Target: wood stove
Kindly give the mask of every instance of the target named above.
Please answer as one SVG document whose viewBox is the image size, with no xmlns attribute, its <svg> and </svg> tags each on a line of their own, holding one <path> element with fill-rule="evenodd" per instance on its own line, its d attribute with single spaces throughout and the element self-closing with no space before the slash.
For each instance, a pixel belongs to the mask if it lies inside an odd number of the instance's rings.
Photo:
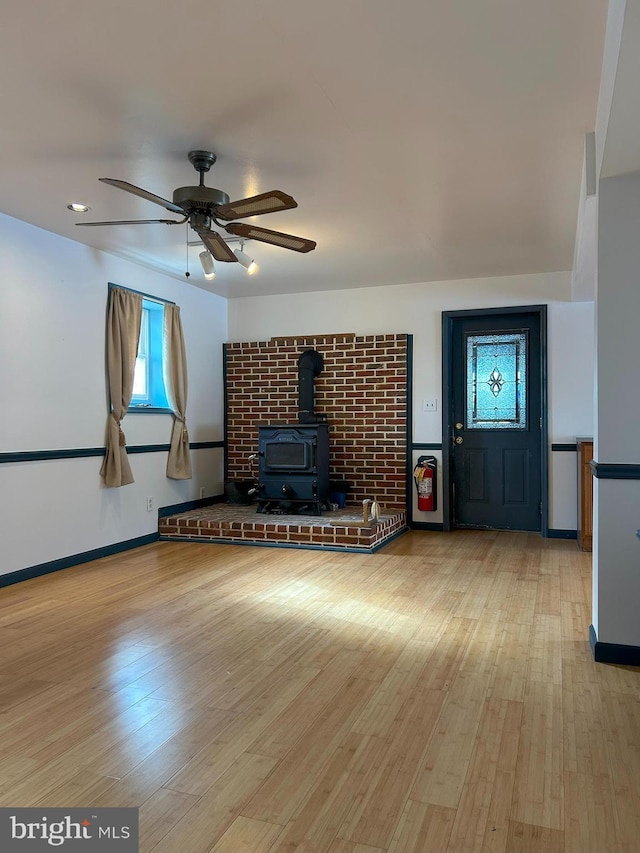
<svg viewBox="0 0 640 853">
<path fill-rule="evenodd" d="M 319 515 L 323 509 L 329 509 L 329 430 L 325 415 L 316 413 L 314 409 L 314 379 L 322 372 L 324 365 L 322 356 L 318 351 L 310 349 L 303 352 L 297 359 L 299 404 L 297 424 L 272 424 L 258 425 L 258 454 L 259 466 L 258 501 L 257 512 L 304 513 Z"/>
<path fill-rule="evenodd" d="M 329 481 L 329 426 L 325 423 L 304 424 L 259 425 L 259 476 L 257 512 L 276 512 L 321 514 L 322 509 L 328 509 Z"/>
</svg>

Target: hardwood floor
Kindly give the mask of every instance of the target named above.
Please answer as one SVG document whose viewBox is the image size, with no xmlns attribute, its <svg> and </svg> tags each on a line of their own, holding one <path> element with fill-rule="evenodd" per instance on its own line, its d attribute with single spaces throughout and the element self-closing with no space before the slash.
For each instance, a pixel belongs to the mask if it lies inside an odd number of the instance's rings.
<svg viewBox="0 0 640 853">
<path fill-rule="evenodd" d="M 591 558 L 572 543 L 523 534 L 460 531 L 451 534 L 410 532 L 374 555 L 205 544 L 162 542 L 0 590 L 0 743 L 0 806 L 139 806 L 142 850 L 157 853 L 535 853 L 629 853 L 640 850 L 640 670 L 593 663 L 589 647 Z"/>
</svg>

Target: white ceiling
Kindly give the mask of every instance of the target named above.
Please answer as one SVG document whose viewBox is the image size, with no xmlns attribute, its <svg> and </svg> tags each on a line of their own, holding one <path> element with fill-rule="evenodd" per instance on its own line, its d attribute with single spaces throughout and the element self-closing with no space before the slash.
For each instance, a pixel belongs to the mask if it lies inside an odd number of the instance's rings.
<svg viewBox="0 0 640 853">
<path fill-rule="evenodd" d="M 258 243 L 247 244 L 260 266 L 259 274 L 249 278 L 239 264 L 219 264 L 215 281 L 204 281 L 195 246 L 188 250 L 192 284 L 230 297 L 564 270 L 572 267 L 585 133 L 594 128 L 607 6 L 605 0 L 247 0 L 56 0 L 48 3 L 2 0 L 0 47 L 0 209 L 8 215 L 185 280 L 187 226 L 146 225 L 79 229 L 65 204 L 79 199 L 92 207 L 85 219 L 171 218 L 163 208 L 98 182 L 99 177 L 121 178 L 170 200 L 174 187 L 195 184 L 199 178 L 185 156 L 191 148 L 213 150 L 219 159 L 205 180 L 234 199 L 278 188 L 296 197 L 299 209 L 247 220 L 316 240 L 318 248 L 307 256 Z"/>
</svg>

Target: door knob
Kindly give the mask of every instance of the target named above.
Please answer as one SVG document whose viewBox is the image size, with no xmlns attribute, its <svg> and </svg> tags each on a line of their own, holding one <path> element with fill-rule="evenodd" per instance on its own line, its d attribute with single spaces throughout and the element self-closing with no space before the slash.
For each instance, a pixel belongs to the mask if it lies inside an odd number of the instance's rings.
<svg viewBox="0 0 640 853">
<path fill-rule="evenodd" d="M 464 440 L 462 436 L 457 436 L 455 439 L 455 443 L 459 445 L 463 443 Z"/>
</svg>

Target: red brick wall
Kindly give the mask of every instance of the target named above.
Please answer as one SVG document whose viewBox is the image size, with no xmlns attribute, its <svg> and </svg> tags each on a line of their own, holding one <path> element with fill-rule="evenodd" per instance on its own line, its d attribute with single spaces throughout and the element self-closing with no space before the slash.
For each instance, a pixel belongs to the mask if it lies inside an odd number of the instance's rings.
<svg viewBox="0 0 640 853">
<path fill-rule="evenodd" d="M 276 338 L 266 342 L 226 343 L 227 445 L 228 479 L 243 479 L 250 476 L 247 457 L 257 451 L 259 423 L 298 423 L 298 357 L 305 349 L 317 349 L 324 357 L 324 370 L 315 380 L 315 412 L 326 414 L 330 429 L 330 475 L 332 480 L 344 479 L 353 484 L 347 502 L 360 503 L 365 498 L 376 498 L 383 506 L 406 508 L 407 360 L 407 335 L 384 334 L 363 336 L 334 335 Z"/>
</svg>

